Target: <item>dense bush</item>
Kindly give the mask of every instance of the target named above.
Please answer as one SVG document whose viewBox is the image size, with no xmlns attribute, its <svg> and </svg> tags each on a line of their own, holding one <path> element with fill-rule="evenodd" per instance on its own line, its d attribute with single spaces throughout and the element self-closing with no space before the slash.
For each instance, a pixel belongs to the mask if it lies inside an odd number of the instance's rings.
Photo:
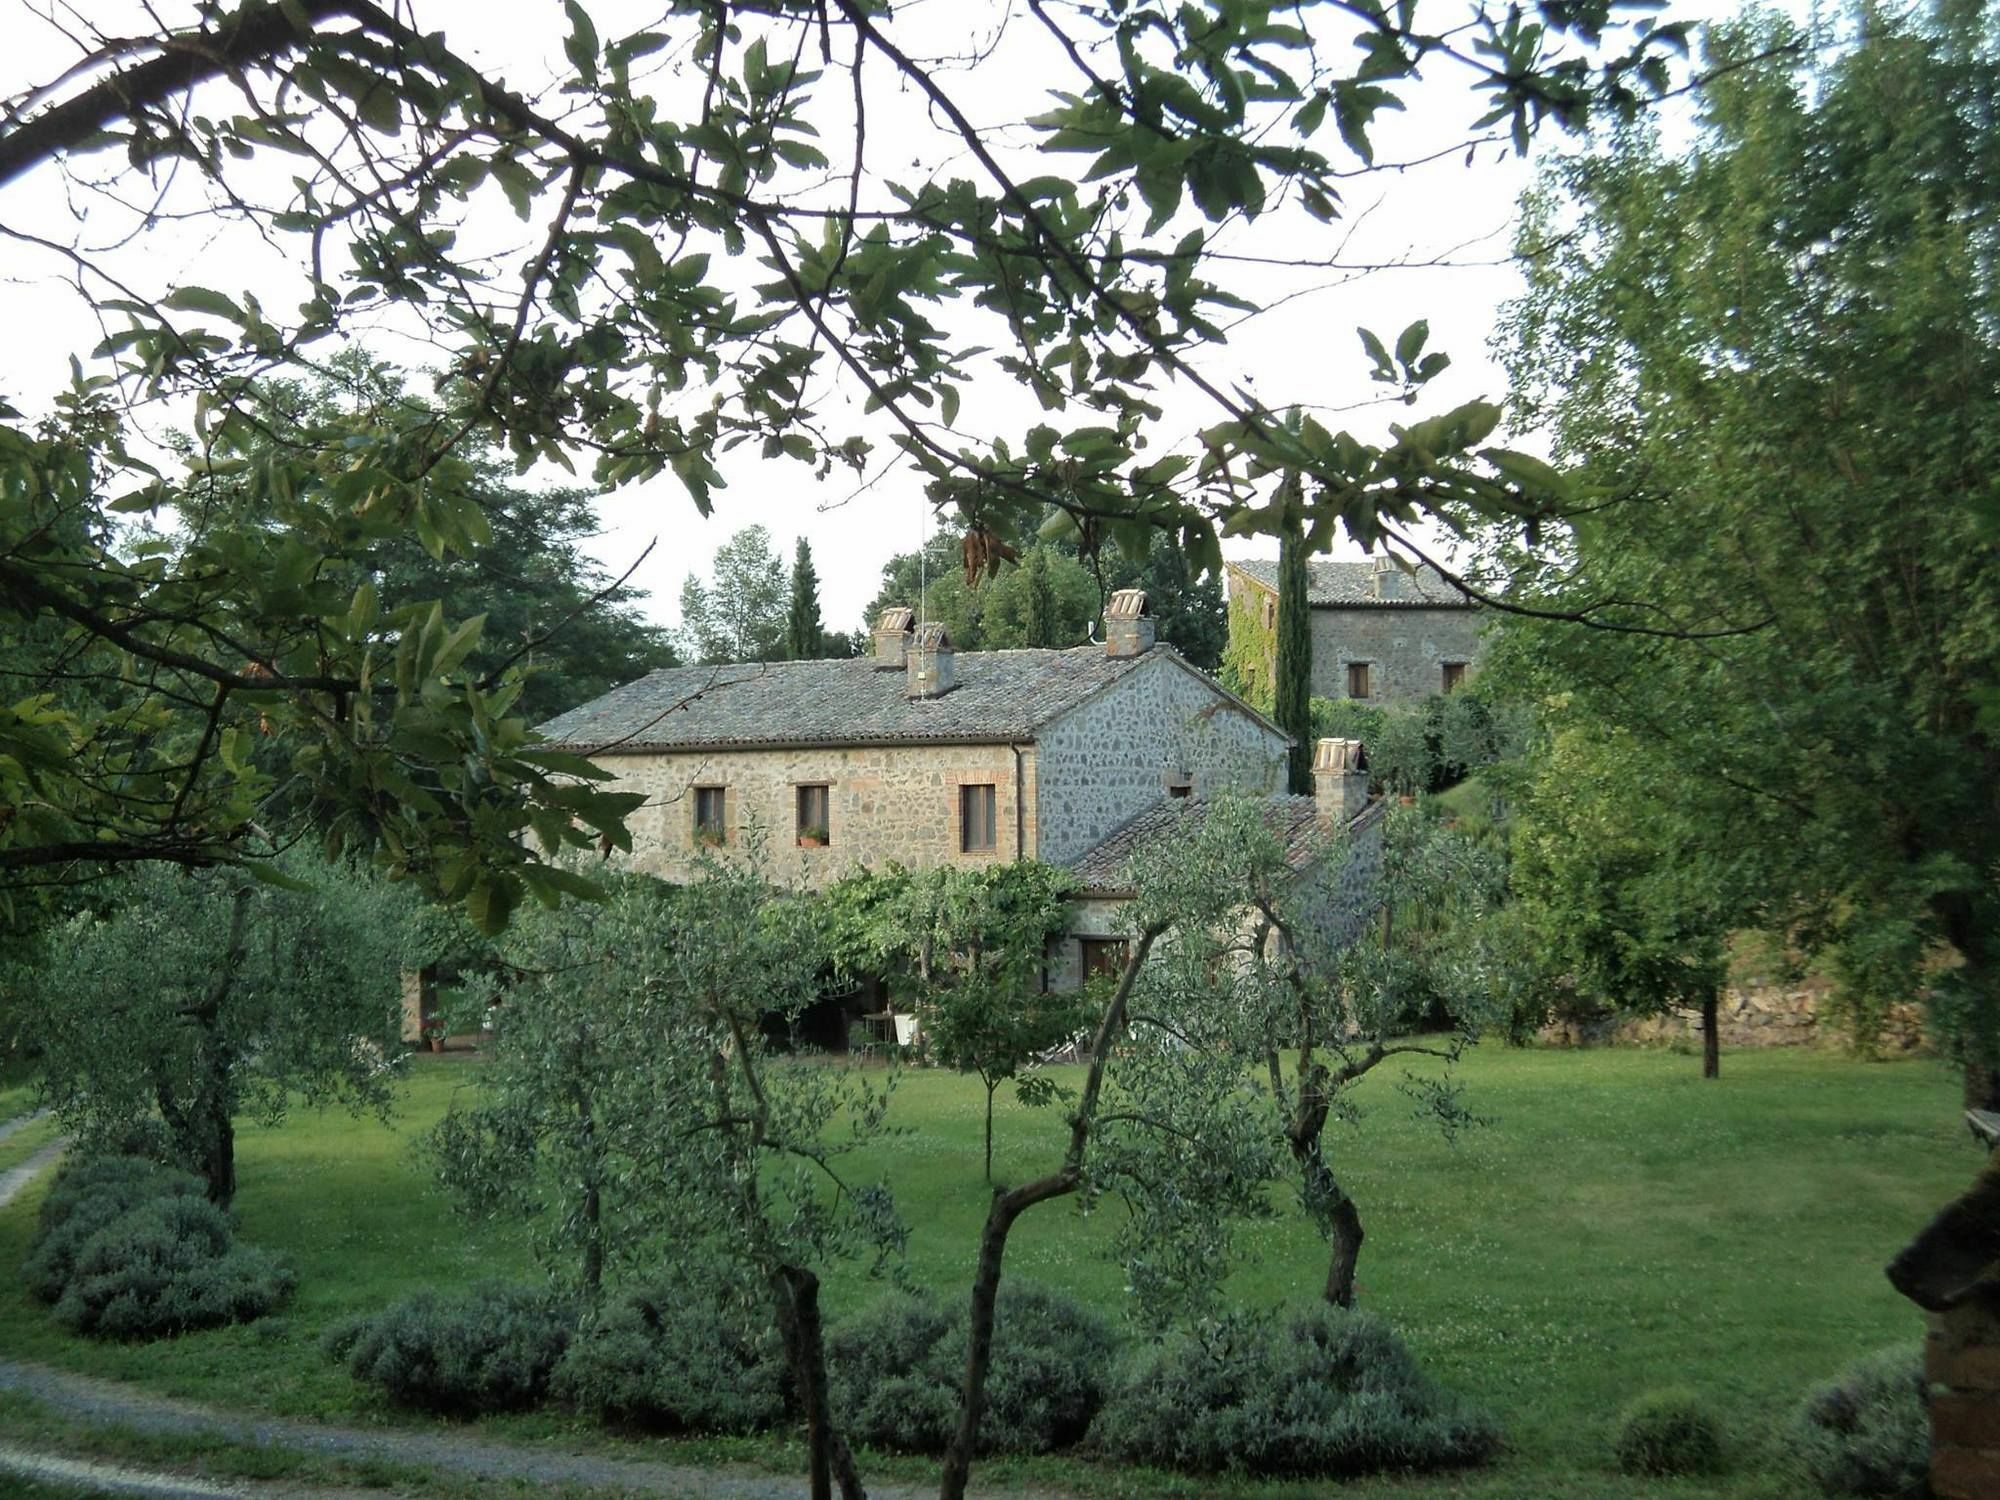
<svg viewBox="0 0 2000 1500">
<path fill-rule="evenodd" d="M 1712 1473 L 1721 1467 L 1722 1449 L 1720 1426 L 1698 1393 L 1678 1388 L 1644 1394 L 1632 1401 L 1619 1416 L 1614 1445 L 1618 1468 L 1626 1474 L 1664 1476 Z"/>
<path fill-rule="evenodd" d="M 1386 1324 L 1374 1316 L 1322 1307 L 1288 1317 L 1242 1319 L 1196 1334 L 1179 1335 L 1129 1361 L 1091 1430 L 1091 1445 L 1111 1458 L 1197 1473 L 1234 1471 L 1253 1475 L 1335 1477 L 1380 1470 L 1420 1470 L 1478 1463 L 1499 1450 L 1500 1438 L 1493 1419 L 1432 1384 Z"/>
<path fill-rule="evenodd" d="M 235 1244 L 228 1214 L 198 1195 L 155 1196 L 105 1225 L 82 1244 L 54 1312 L 58 1320 L 77 1333 L 125 1339 L 155 1338 L 255 1319 L 277 1307 L 291 1292 L 294 1277 L 265 1251 Z"/>
<path fill-rule="evenodd" d="M 834 1406 L 850 1438 L 880 1447 L 919 1453 L 941 1453 L 955 1431 L 966 1351 L 967 1311 L 962 1302 L 947 1306 L 931 1296 L 896 1296 L 884 1300 L 833 1333 L 828 1346 Z M 1106 1397 L 1117 1342 L 1107 1322 L 1071 1297 L 1029 1284 L 1008 1282 L 1002 1286 L 997 1305 L 993 1360 L 986 1387 L 980 1446 L 983 1452 L 1040 1453 L 1072 1445 L 1083 1436 Z"/>
<path fill-rule="evenodd" d="M 194 1176 L 136 1156 L 79 1156 L 57 1174 L 41 1206 L 37 1234 L 23 1267 L 23 1280 L 31 1295 L 52 1304 L 61 1298 L 83 1246 L 97 1233 L 142 1204 L 159 1198 L 202 1195 L 203 1184 Z"/>
<path fill-rule="evenodd" d="M 1839 1496 L 1898 1497 L 1922 1493 L 1928 1466 L 1930 1425 L 1920 1351 L 1908 1347 L 1883 1351 L 1854 1365 L 1833 1382 L 1813 1391 L 1794 1415 L 1782 1439 L 1785 1448 L 1823 1494 Z"/>
<path fill-rule="evenodd" d="M 370 1317 L 353 1319 L 328 1331 L 323 1344 L 329 1355 L 343 1363 L 355 1379 L 381 1387 L 394 1402 L 448 1415 L 468 1416 L 533 1407 L 546 1395 L 552 1374 L 570 1342 L 576 1324 L 573 1312 L 538 1288 L 492 1284 L 452 1296 L 424 1290 Z"/>
<path fill-rule="evenodd" d="M 773 1328 L 758 1326 L 753 1314 L 719 1290 L 685 1282 L 628 1289 L 576 1334 L 551 1379 L 551 1395 L 605 1421 L 665 1432 L 750 1433 L 774 1426 L 788 1411 L 790 1383 L 781 1342 Z"/>
</svg>

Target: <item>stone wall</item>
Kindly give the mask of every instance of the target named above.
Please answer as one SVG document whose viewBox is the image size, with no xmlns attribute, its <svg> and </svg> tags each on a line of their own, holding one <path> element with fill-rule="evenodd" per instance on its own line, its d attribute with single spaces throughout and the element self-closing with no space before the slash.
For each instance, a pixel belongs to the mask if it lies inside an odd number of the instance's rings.
<svg viewBox="0 0 2000 1500">
<path fill-rule="evenodd" d="M 1307 877 L 1319 885 L 1323 899 L 1318 908 L 1323 931 L 1333 944 L 1343 948 L 1358 940 L 1381 906 L 1378 888 L 1383 852 L 1386 804 L 1378 799 L 1346 826 L 1339 843 Z"/>
<path fill-rule="evenodd" d="M 1017 751 L 1003 744 L 734 750 L 592 757 L 617 778 L 611 789 L 643 792 L 649 801 L 629 819 L 636 867 L 671 880 L 691 879 L 699 853 L 694 826 L 695 786 L 725 788 L 726 840 L 714 853 L 725 858 L 761 857 L 766 876 L 781 883 L 818 888 L 865 864 L 878 867 L 892 861 L 915 867 L 955 864 L 972 866 L 1037 854 L 1036 753 L 1031 745 L 1018 750 L 1021 797 L 1016 796 Z M 960 849 L 960 787 L 978 782 L 995 786 L 995 850 L 970 854 Z M 828 787 L 828 842 L 822 849 L 797 844 L 796 789 L 809 783 Z"/>
<path fill-rule="evenodd" d="M 1281 787 L 1285 749 L 1283 737 L 1177 659 L 1163 652 L 1043 729 L 1037 747 L 1041 831 L 1039 858 L 1061 864 L 1087 851 L 1164 795 L 1170 774 L 1191 774 L 1193 795 L 1201 798 L 1226 785 L 1261 796 Z"/>
<path fill-rule="evenodd" d="M 1932 1430 L 1930 1489 L 1939 1500 L 1996 1500 L 2000 1495 L 2000 1297 L 1979 1297 L 1949 1311 L 1930 1314 L 1925 1349 L 1925 1375 L 1934 1387 L 1930 1400 Z"/>
<path fill-rule="evenodd" d="M 1831 989 L 1823 980 L 1792 985 L 1755 981 L 1735 984 L 1726 989 L 1718 1015 L 1718 1035 L 1725 1050 L 1846 1043 L 1845 1033 L 1835 1025 L 1822 1025 L 1821 1013 Z M 1585 1020 L 1553 1023 L 1541 1031 L 1539 1039 L 1555 1045 L 1700 1043 L 1701 1022 L 1698 1010 L 1638 1019 L 1623 1019 L 1611 1014 Z M 1916 1050 L 1924 1044 L 1922 1008 L 1917 1005 L 1894 1006 L 1875 1044 L 1880 1051 L 1891 1054 Z"/>
<path fill-rule="evenodd" d="M 1370 703 L 1420 700 L 1443 690 L 1443 667 L 1446 662 L 1476 663 L 1482 649 L 1480 638 L 1485 619 L 1480 611 L 1461 607 L 1392 606 L 1320 606 L 1312 608 L 1313 695 L 1333 699 L 1348 697 L 1348 664 L 1366 661 L 1370 669 Z"/>
</svg>

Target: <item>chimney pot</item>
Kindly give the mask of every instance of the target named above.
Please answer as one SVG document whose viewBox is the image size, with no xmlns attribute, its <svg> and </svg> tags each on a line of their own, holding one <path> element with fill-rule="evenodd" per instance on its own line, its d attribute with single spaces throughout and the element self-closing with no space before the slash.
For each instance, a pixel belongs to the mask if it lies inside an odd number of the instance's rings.
<svg viewBox="0 0 2000 1500">
<path fill-rule="evenodd" d="M 1384 552 L 1374 558 L 1371 579 L 1371 594 L 1378 599 L 1396 599 L 1402 597 L 1403 578 L 1401 569 L 1392 556 Z"/>
<path fill-rule="evenodd" d="M 1104 614 L 1106 655 L 1115 658 L 1140 656 L 1151 650 L 1156 640 L 1155 622 L 1146 612 L 1146 594 L 1141 588 L 1114 591 L 1107 603 Z"/>
<path fill-rule="evenodd" d="M 1368 576 L 1368 591 L 1375 598 L 1402 598 L 1402 567 L 1387 551 L 1374 560 L 1374 572 Z"/>
<path fill-rule="evenodd" d="M 1340 828 L 1360 813 L 1367 805 L 1369 778 L 1362 743 L 1357 740 L 1323 738 L 1317 742 L 1313 766 L 1314 792 L 1319 823 L 1325 828 Z"/>
<path fill-rule="evenodd" d="M 909 607 L 891 606 L 883 610 L 873 630 L 874 664 L 877 670 L 904 669 L 907 649 L 913 626 L 914 613 Z"/>
<path fill-rule="evenodd" d="M 941 622 L 927 622 L 917 628 L 910 645 L 907 661 L 906 696 L 914 700 L 934 698 L 949 692 L 955 685 L 955 652 L 945 627 Z"/>
</svg>

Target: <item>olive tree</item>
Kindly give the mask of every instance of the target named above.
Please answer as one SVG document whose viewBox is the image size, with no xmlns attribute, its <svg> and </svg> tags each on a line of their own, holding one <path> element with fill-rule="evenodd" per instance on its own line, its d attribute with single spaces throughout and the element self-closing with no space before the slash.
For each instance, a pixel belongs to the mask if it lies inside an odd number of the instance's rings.
<svg viewBox="0 0 2000 1500">
<path fill-rule="evenodd" d="M 980 1235 L 970 1297 L 967 1355 L 957 1429 L 945 1455 L 940 1491 L 943 1500 L 962 1500 L 976 1450 L 986 1381 L 992 1360 L 996 1304 L 1010 1235 L 1023 1214 L 1046 1203 L 1073 1198 L 1086 1207 L 1109 1195 L 1124 1206 L 1111 1249 L 1125 1265 L 1142 1313 L 1158 1320 L 1208 1304 L 1230 1263 L 1233 1226 L 1268 1211 L 1265 1191 L 1279 1168 L 1268 1103 L 1249 1083 L 1233 1035 L 1233 984 L 1222 967 L 1203 961 L 1204 934 L 1232 930 L 1243 919 L 1233 827 L 1220 822 L 1138 851 L 1129 875 L 1137 895 L 1124 915 L 1126 950 L 1117 971 L 1097 976 L 1084 987 L 1089 1016 L 1081 1073 L 1046 1170 L 1018 1182 L 995 1182 Z"/>
<path fill-rule="evenodd" d="M 175 1156 L 205 1179 L 210 1199 L 226 1205 L 236 1192 L 235 1121 L 244 1114 L 274 1124 L 296 1103 L 387 1108 L 397 1043 L 400 938 L 412 910 L 408 896 L 348 865 L 289 860 L 282 886 L 254 880 L 243 871 L 146 868 L 99 892 L 114 903 L 101 913 L 83 913 L 49 934 L 35 963 L 23 972 L 25 1024 L 42 1057 L 44 1095 L 65 1126 L 86 1139 L 113 1140 L 157 1116 Z"/>
<path fill-rule="evenodd" d="M 1427 1058 L 1444 1065 L 1436 1074 L 1405 1074 L 1401 1086 L 1449 1133 L 1471 1120 L 1448 1070 L 1487 1023 L 1506 1013 L 1506 951 L 1486 921 L 1501 899 L 1502 873 L 1493 855 L 1419 808 L 1382 809 L 1302 858 L 1272 825 L 1266 805 L 1225 797 L 1208 807 L 1203 834 L 1217 864 L 1211 876 L 1238 903 L 1229 921 L 1191 925 L 1174 940 L 1179 963 L 1217 978 L 1213 1014 L 1234 1049 L 1259 1061 L 1279 1137 L 1297 1172 L 1300 1202 L 1330 1242 L 1323 1297 L 1336 1306 L 1351 1305 L 1364 1230 L 1358 1205 L 1343 1184 L 1330 1126 L 1359 1119 L 1353 1085 L 1394 1058 Z"/>
<path fill-rule="evenodd" d="M 557 1273 L 594 1294 L 622 1267 L 665 1264 L 699 1270 L 718 1257 L 748 1272 L 766 1292 L 804 1412 L 813 1495 L 861 1494 L 854 1463 L 828 1404 L 820 1288 L 826 1267 L 859 1256 L 877 1263 L 903 1240 L 885 1188 L 846 1177 L 841 1158 L 879 1131 L 888 1096 L 851 1072 L 778 1062 L 763 1039 L 766 1017 L 792 1018 L 816 997 L 827 954 L 819 913 L 810 899 L 769 887 L 754 868 L 711 865 L 682 887 L 633 875 L 600 910 L 581 903 L 522 917 L 500 949 L 514 976 L 496 1020 L 496 1066 L 482 1078 L 480 1103 L 446 1117 L 430 1143 L 443 1178 L 475 1212 L 527 1212 L 546 1225 L 538 1242 Z"/>
</svg>

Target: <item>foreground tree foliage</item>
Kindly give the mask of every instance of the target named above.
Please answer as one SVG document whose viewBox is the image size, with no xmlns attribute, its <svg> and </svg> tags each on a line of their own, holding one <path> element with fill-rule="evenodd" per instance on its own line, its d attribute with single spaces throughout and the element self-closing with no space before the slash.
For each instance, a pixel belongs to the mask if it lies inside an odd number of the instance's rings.
<svg viewBox="0 0 2000 1500">
<path fill-rule="evenodd" d="M 766 1315 L 778 1327 L 806 1428 L 813 1493 L 861 1492 L 853 1461 L 829 1404 L 819 1278 L 831 1264 L 899 1249 L 903 1232 L 883 1187 L 844 1179 L 839 1159 L 879 1131 L 887 1097 L 850 1071 L 778 1065 L 763 1042 L 762 1021 L 771 1012 L 791 1018 L 815 998 L 826 954 L 817 914 L 806 899 L 772 890 L 753 870 L 715 867 L 682 888 L 637 875 L 621 881 L 609 901 L 523 915 L 499 949 L 515 978 L 495 1019 L 497 1054 L 478 1103 L 445 1118 L 429 1144 L 442 1179 L 475 1214 L 527 1213 L 539 1221 L 538 1248 L 557 1275 L 596 1300 L 612 1276 L 665 1267 L 691 1284 L 712 1282 L 714 1260 L 726 1261 L 763 1290 Z"/>
<path fill-rule="evenodd" d="M 1352 1306 L 1364 1230 L 1359 1206 L 1342 1184 L 1341 1151 L 1331 1129 L 1359 1118 L 1350 1090 L 1363 1076 L 1398 1058 L 1428 1057 L 1445 1063 L 1442 1078 L 1407 1074 L 1402 1088 L 1449 1136 L 1473 1120 L 1450 1077 L 1449 1067 L 1501 1011 L 1507 964 L 1486 920 L 1500 901 L 1501 871 L 1492 855 L 1423 811 L 1402 809 L 1322 850 L 1317 861 L 1301 871 L 1254 801 L 1227 798 L 1210 808 L 1201 839 L 1222 861 L 1213 876 L 1239 905 L 1228 921 L 1191 925 L 1159 960 L 1185 991 L 1208 987 L 1207 1024 L 1227 1050 L 1258 1059 L 1275 1116 L 1275 1134 L 1296 1168 L 1300 1202 L 1330 1245 L 1322 1298 L 1334 1307 Z"/>
<path fill-rule="evenodd" d="M 469 437 L 458 449 L 467 462 L 465 494 L 482 521 L 484 538 L 465 551 L 432 553 L 416 534 L 394 529 L 327 561 L 354 588 L 372 581 L 385 615 L 447 600 L 453 613 L 485 621 L 463 665 L 472 681 L 497 681 L 517 667 L 524 681 L 513 710 L 534 725 L 659 667 L 678 664 L 669 630 L 647 623 L 638 607 L 647 595 L 608 573 L 583 547 L 599 526 L 591 492 L 577 487 L 529 488 L 517 482 L 491 447 Z M 341 443 L 364 421 L 406 426 L 437 416 L 403 373 L 355 351 L 335 357 L 326 375 L 307 384 L 273 383 L 257 393 L 262 439 L 239 456 L 253 468 L 288 450 Z M 250 498 L 255 485 L 216 483 L 184 503 L 179 513 L 205 532 L 227 523 L 259 529 L 275 522 L 266 505 Z M 210 450 L 211 469 L 221 456 Z"/>
<path fill-rule="evenodd" d="M 60 704 L 40 677 L 0 703 L 0 875 L 17 884 L 136 858 L 202 865 L 250 856 L 272 775 L 248 764 L 241 735 L 266 730 L 348 840 L 502 924 L 524 890 L 555 892 L 535 849 L 618 841 L 626 809 L 527 745 L 509 684 L 465 670 L 478 626 L 332 589 L 321 564 L 363 537 L 413 533 L 435 557 L 484 539 L 459 446 L 476 435 L 505 446 L 519 464 L 587 462 L 605 487 L 671 474 L 706 512 L 733 445 L 824 472 L 859 465 L 884 430 L 986 553 L 1008 512 L 1056 504 L 1077 522 L 1089 553 L 1113 534 L 1141 557 L 1148 524 L 1174 532 L 1192 565 L 1214 569 L 1222 530 L 1268 527 L 1243 483 L 1255 463 L 1306 475 L 1310 543 L 1326 546 L 1338 522 L 1365 542 L 1447 500 L 1494 516 L 1538 511 L 1540 473 L 1486 443 L 1498 410 L 1477 402 L 1368 443 L 1308 419 L 1292 432 L 1197 368 L 1220 311 L 1249 305 L 1210 254 L 1219 227 L 1284 212 L 1337 219 L 1347 175 L 1374 167 L 1371 126 L 1425 68 L 1459 64 L 1485 120 L 1522 149 L 1543 120 L 1569 128 L 1663 90 L 1680 26 L 1613 31 L 1612 0 L 1517 9 L 1141 2 L 1113 12 L 1030 9 L 1010 22 L 1059 69 L 1055 97 L 1018 146 L 979 122 L 948 64 L 928 59 L 923 7 L 795 0 L 750 9 L 672 0 L 648 29 L 605 36 L 575 0 L 563 7 L 562 74 L 531 95 L 480 69 L 454 35 L 377 0 L 196 0 L 179 25 L 148 10 L 126 35 L 79 34 L 78 54 L 0 108 L 0 186 L 9 243 L 77 284 L 108 330 L 68 400 L 42 412 L 0 411 L 0 631 L 60 620 L 63 673 L 138 683 L 138 704 Z M 258 452 L 257 382 L 366 326 L 428 341 L 440 372 L 437 411 L 363 423 L 324 443 Z M 170 513 L 221 479 L 268 503 L 270 523 L 136 556 L 113 545 L 112 515 Z M 242 285 L 161 285 L 153 235 L 208 215 L 263 265 Z M 995 371 L 1032 390 L 1050 420 L 986 443 L 955 430 L 972 379 Z M 197 454 L 153 474 L 113 413 L 169 397 L 192 402 Z M 894 129 L 906 90 L 951 167 L 886 177 L 868 126 Z M 1185 452 L 1143 452 L 1157 382 L 1198 390 L 1214 421 Z M 1414 391 L 1440 364 L 1369 336 L 1370 359 L 1392 392 Z M 95 203 L 89 236 L 12 205 L 44 189 Z M 854 409 L 821 399 L 836 384 L 862 398 Z"/>
<path fill-rule="evenodd" d="M 1811 78 L 1769 61 L 1733 69 L 1707 87 L 1698 141 L 1677 155 L 1640 130 L 1554 170 L 1526 227 L 1531 290 L 1513 312 L 1514 372 L 1527 416 L 1550 426 L 1560 459 L 1583 467 L 1579 513 L 1518 565 L 1523 597 L 1617 622 L 1672 617 L 1700 624 L 1704 639 L 1606 635 L 1539 623 L 1502 633 L 1494 662 L 1543 697 L 1554 729 L 1594 738 L 1594 765 L 1632 768 L 1612 796 L 1647 800 L 1714 846 L 1751 851 L 1764 924 L 1832 960 L 1849 994 L 1868 1003 L 1929 993 L 1936 1022 L 1969 1063 L 1968 1096 L 1992 1105 L 2000 1050 L 2000 762 L 1991 710 L 2000 669 L 1993 544 L 1999 513 L 2000 293 L 1992 254 L 2000 203 L 1990 152 L 1995 80 L 1991 10 L 1945 5 L 1907 20 L 1859 10 L 1853 44 Z M 1756 25 L 1714 41 L 1717 60 L 1748 60 L 1786 38 Z M 1643 878 L 1663 887 L 1682 878 L 1662 867 Z"/>
<path fill-rule="evenodd" d="M 388 1108 L 391 1058 L 382 1049 L 397 1036 L 398 958 L 408 903 L 362 870 L 295 859 L 285 865 L 286 888 L 254 881 L 244 871 L 183 871 L 157 865 L 102 889 L 119 903 L 106 915 L 85 913 L 54 930 L 22 980 L 28 1031 L 41 1056 L 43 1095 L 67 1128 L 89 1142 L 114 1145 L 155 1119 L 165 1126 L 170 1156 L 204 1179 L 210 1200 L 225 1206 L 235 1194 L 235 1122 L 242 1116 L 275 1123 L 295 1104 Z"/>
</svg>

